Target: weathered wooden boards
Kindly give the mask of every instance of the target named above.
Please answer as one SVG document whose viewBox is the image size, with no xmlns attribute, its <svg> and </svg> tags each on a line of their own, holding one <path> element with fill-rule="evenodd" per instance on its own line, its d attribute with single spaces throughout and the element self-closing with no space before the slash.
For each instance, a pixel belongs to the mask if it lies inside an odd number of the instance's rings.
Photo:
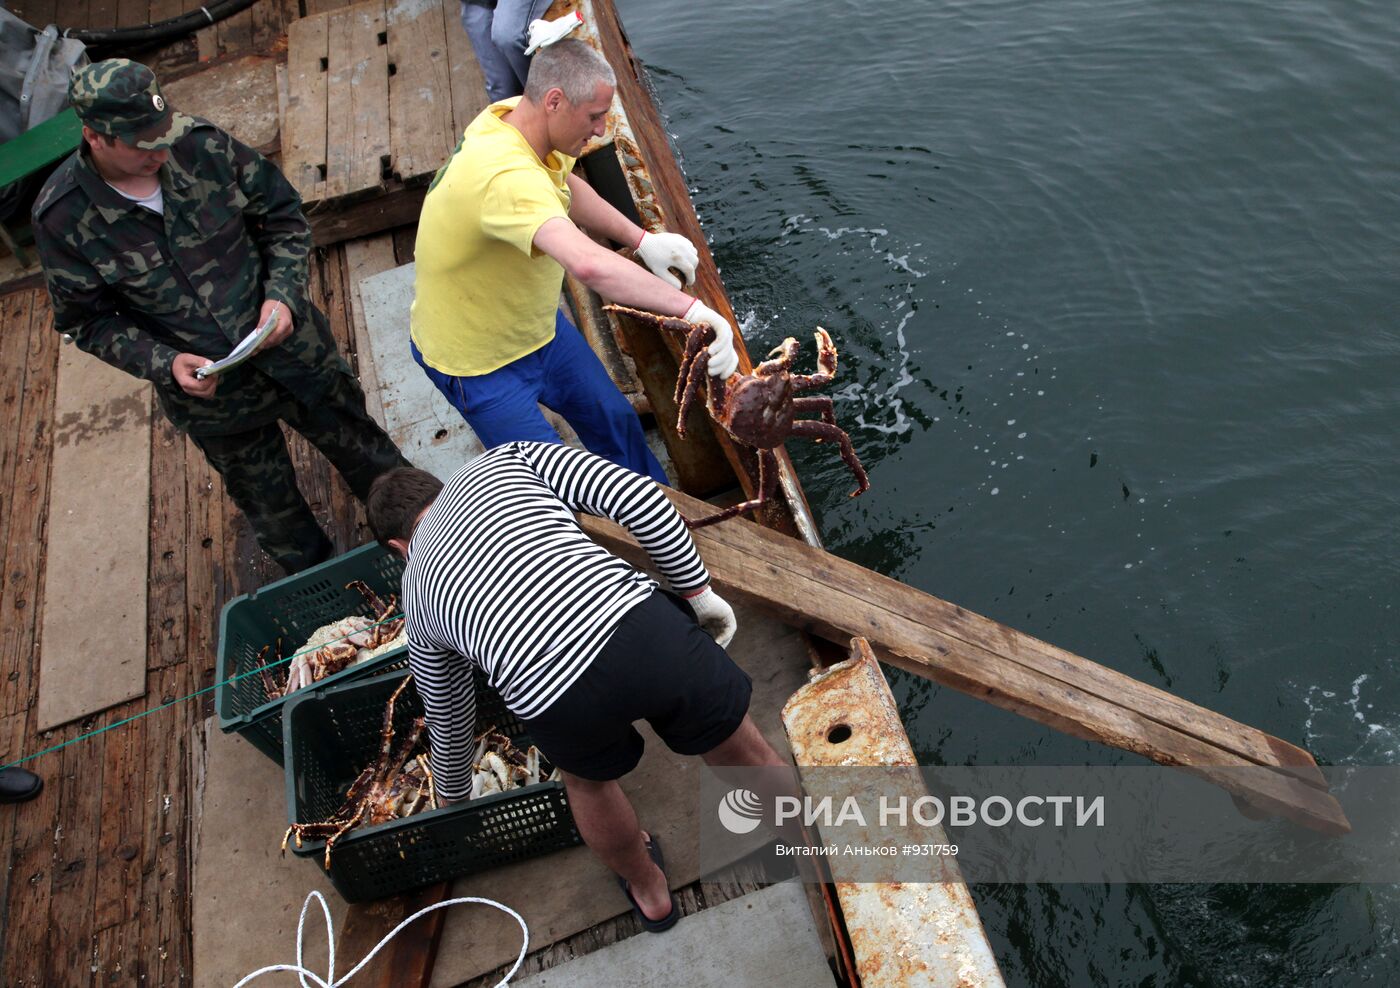
<svg viewBox="0 0 1400 988">
<path fill-rule="evenodd" d="M 282 130 L 283 170 L 301 194 L 315 226 L 322 213 L 342 214 L 359 201 L 423 185 L 448 157 L 463 127 L 486 103 L 483 81 L 459 22 L 457 0 L 372 0 L 298 19 L 289 26 L 285 87 L 287 95 Z M 388 227 L 350 224 L 339 227 L 317 226 L 318 243 L 328 243 L 327 234 L 360 236 Z M 422 190 L 409 197 L 405 210 L 375 210 L 390 223 L 413 220 Z"/>
<path fill-rule="evenodd" d="M 62 348 L 59 361 L 49 513 L 50 519 L 44 598 L 66 604 L 46 608 L 43 613 L 38 726 L 44 731 L 145 693 L 148 551 L 147 525 L 150 507 L 151 389 L 148 383 L 117 370 L 72 346 Z"/>
<path fill-rule="evenodd" d="M 1258 808 L 1325 833 L 1341 834 L 1351 829 L 1310 754 L 1293 745 L 1095 663 L 773 531 L 738 519 L 696 531 L 697 544 L 714 579 L 733 596 L 801 630 L 841 643 L 858 636 L 868 639 L 882 660 L 1070 734 L 1128 750 L 1165 764 L 1181 767 L 1221 786 Z M 635 561 L 640 551 L 619 527 L 587 516 L 583 527 L 605 547 Z M 712 506 L 679 493 L 667 491 L 680 510 L 691 519 L 715 512 Z M 1276 771 L 1247 775 L 1226 769 L 1258 764 Z"/>
</svg>

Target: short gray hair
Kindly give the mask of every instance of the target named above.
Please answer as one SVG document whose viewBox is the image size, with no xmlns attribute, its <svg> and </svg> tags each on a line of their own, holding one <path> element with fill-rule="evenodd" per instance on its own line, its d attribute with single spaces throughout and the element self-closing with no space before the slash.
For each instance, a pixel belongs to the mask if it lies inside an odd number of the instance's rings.
<svg viewBox="0 0 1400 988">
<path fill-rule="evenodd" d="M 574 105 L 592 100 L 600 83 L 612 87 L 616 85 L 615 73 L 604 57 L 581 39 L 566 38 L 538 50 L 532 58 L 525 89 L 525 97 L 536 105 L 542 104 L 545 96 L 552 89 L 561 89 L 566 99 Z"/>
</svg>

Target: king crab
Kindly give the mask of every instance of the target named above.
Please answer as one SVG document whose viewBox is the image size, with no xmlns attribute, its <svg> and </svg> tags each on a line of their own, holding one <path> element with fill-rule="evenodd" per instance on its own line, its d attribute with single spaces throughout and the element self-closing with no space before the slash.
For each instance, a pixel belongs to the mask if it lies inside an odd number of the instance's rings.
<svg viewBox="0 0 1400 988">
<path fill-rule="evenodd" d="M 344 802 L 328 820 L 314 823 L 296 823 L 288 828 L 281 845 L 283 854 L 292 839 L 300 849 L 305 838 L 325 838 L 324 867 L 329 870 L 331 853 L 335 844 L 343 835 L 359 825 L 375 825 L 408 816 L 419 810 L 425 800 L 435 809 L 437 805 L 430 768 L 425 755 L 412 756 L 424 733 L 425 717 L 415 718 L 407 735 L 396 745 L 394 741 L 394 706 L 400 695 L 413 679 L 408 675 L 392 695 L 386 707 L 381 734 L 380 752 L 377 761 L 365 769 L 350 786 Z"/>
<path fill-rule="evenodd" d="M 858 487 L 848 496 L 856 497 L 871 487 L 848 434 L 835 423 L 833 399 L 823 396 L 798 397 L 798 393 L 827 385 L 835 378 L 838 354 L 827 332 L 819 326 L 814 335 L 818 351 L 818 374 L 796 375 L 789 372 L 800 346 L 794 337 L 785 338 L 749 375 L 737 373 L 724 380 L 710 379 L 706 401 L 710 415 L 735 441 L 758 450 L 758 496 L 699 520 L 685 520 L 689 528 L 704 527 L 753 510 L 768 501 L 776 491 L 779 471 L 774 449 L 791 436 L 838 443 L 841 456 L 856 478 Z M 708 346 L 717 337 L 712 327 L 617 305 L 606 305 L 607 310 L 639 319 L 661 329 L 686 336 L 674 399 L 679 406 L 677 432 L 684 438 L 686 418 L 702 383 L 706 380 L 709 358 Z M 818 421 L 796 418 L 801 413 L 818 414 Z"/>
<path fill-rule="evenodd" d="M 386 602 L 361 580 L 353 580 L 345 588 L 358 590 L 372 610 L 372 617 L 353 615 L 316 630 L 291 661 L 286 678 L 279 680 L 268 664 L 266 657 L 272 646 L 263 647 L 257 657 L 264 688 L 269 699 L 276 699 L 332 675 L 369 656 L 361 653 L 372 652 L 392 642 L 402 634 L 405 621 L 398 609 L 397 598 L 391 594 Z M 277 662 L 281 661 L 279 640 Z"/>
</svg>

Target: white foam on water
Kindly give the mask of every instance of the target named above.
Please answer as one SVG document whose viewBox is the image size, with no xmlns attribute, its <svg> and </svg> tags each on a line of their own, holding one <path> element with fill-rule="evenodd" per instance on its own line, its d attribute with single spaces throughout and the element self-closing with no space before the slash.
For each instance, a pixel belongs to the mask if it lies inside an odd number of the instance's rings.
<svg viewBox="0 0 1400 988">
<path fill-rule="evenodd" d="M 1332 689 L 1316 684 L 1298 688 L 1301 701 L 1309 712 L 1303 724 L 1305 747 L 1334 764 L 1392 764 L 1400 754 L 1400 712 L 1385 709 L 1383 698 L 1389 691 L 1371 682 L 1371 673 L 1361 673 L 1346 688 Z M 1376 710 L 1376 703 L 1381 701 L 1383 709 Z"/>
</svg>

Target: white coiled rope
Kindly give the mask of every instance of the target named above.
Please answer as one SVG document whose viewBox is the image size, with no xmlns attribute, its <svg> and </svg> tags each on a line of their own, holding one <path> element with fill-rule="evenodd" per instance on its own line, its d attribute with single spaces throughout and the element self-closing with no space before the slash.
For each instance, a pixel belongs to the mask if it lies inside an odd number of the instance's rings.
<svg viewBox="0 0 1400 988">
<path fill-rule="evenodd" d="M 462 897 L 449 899 L 424 908 L 403 920 L 388 934 L 352 969 L 341 979 L 335 981 L 335 941 L 331 913 L 324 897 L 319 891 L 313 890 L 308 894 L 299 917 L 297 928 L 296 963 L 271 965 L 252 972 L 237 983 L 233 988 L 241 988 L 262 975 L 283 971 L 297 973 L 303 988 L 311 988 L 306 979 L 309 975 L 317 988 L 339 988 L 358 972 L 391 940 L 410 923 L 432 911 L 458 904 L 477 903 L 492 906 L 510 915 L 522 928 L 523 942 L 515 964 L 495 988 L 506 986 L 519 969 L 528 951 L 529 939 L 528 928 L 522 917 L 512 909 L 494 900 L 476 897 Z M 328 948 L 328 973 L 325 979 L 303 966 L 304 926 L 307 912 L 313 899 L 319 902 L 325 919 Z"/>
</svg>

